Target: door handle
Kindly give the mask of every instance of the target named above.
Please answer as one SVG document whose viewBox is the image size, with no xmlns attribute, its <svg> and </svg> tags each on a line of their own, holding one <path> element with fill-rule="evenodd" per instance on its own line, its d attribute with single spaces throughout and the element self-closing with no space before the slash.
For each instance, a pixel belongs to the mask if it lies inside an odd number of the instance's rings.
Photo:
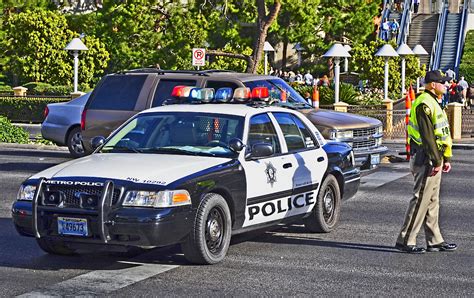
<svg viewBox="0 0 474 298">
<path fill-rule="evenodd" d="M 285 163 L 284 165 L 283 163 L 283 168 L 286 169 L 292 167 L 292 164 L 290 163 Z"/>
<path fill-rule="evenodd" d="M 317 158 L 317 162 L 321 162 L 324 161 L 324 157 L 320 156 L 322 157 L 319 157 Z"/>
</svg>

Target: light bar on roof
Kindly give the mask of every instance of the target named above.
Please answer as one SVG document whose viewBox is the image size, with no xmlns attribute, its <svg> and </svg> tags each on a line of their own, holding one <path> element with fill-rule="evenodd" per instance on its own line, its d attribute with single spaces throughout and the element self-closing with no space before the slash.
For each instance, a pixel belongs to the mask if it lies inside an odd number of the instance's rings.
<svg viewBox="0 0 474 298">
<path fill-rule="evenodd" d="M 250 88 L 246 87 L 239 87 L 234 90 L 233 100 L 238 103 L 243 103 L 249 101 L 251 93 L 251 92 Z"/>
<path fill-rule="evenodd" d="M 216 91 L 214 100 L 219 103 L 224 103 L 229 102 L 232 98 L 233 93 L 232 88 L 228 87 L 222 87 L 224 88 L 220 88 Z"/>
<path fill-rule="evenodd" d="M 267 87 L 255 87 L 252 91 L 251 98 L 254 99 L 261 99 L 259 100 L 267 101 L 269 97 L 269 91 Z"/>
</svg>

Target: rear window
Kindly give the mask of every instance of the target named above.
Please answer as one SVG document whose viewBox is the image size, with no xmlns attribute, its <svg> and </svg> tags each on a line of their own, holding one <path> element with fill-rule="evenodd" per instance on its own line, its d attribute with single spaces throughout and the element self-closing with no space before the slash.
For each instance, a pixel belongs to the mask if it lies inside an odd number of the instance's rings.
<svg viewBox="0 0 474 298">
<path fill-rule="evenodd" d="M 147 75 L 114 75 L 105 77 L 103 82 L 95 92 L 87 109 L 126 110 L 134 110 L 137 101 L 145 81 L 147 79 Z"/>
<path fill-rule="evenodd" d="M 196 81 L 194 80 L 190 80 L 168 79 L 161 79 L 158 84 L 156 88 L 153 100 L 152 107 L 161 106 L 165 100 L 166 100 L 171 98 L 171 94 L 174 87 L 179 85 L 190 86 L 196 86 Z"/>
</svg>

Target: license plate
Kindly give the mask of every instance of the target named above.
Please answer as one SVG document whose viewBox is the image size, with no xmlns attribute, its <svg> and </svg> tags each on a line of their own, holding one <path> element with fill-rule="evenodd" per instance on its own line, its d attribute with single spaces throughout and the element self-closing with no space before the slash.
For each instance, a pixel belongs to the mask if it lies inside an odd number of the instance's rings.
<svg viewBox="0 0 474 298">
<path fill-rule="evenodd" d="M 88 236 L 88 232 L 87 219 L 78 218 L 58 217 L 58 234 L 63 235 L 83 236 L 82 237 Z"/>
<path fill-rule="evenodd" d="M 376 165 L 380 163 L 380 155 L 378 154 L 373 154 L 375 155 L 371 155 L 371 165 Z"/>
</svg>

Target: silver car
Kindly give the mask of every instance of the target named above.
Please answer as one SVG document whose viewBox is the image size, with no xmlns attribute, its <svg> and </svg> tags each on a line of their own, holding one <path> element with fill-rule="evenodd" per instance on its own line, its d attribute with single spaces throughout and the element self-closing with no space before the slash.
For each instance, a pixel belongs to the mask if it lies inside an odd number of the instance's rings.
<svg viewBox="0 0 474 298">
<path fill-rule="evenodd" d="M 46 116 L 41 128 L 41 133 L 44 139 L 49 140 L 61 146 L 67 146 L 70 152 L 73 157 L 81 157 L 85 155 L 82 140 L 80 123 L 81 114 L 86 103 L 91 93 L 87 93 L 66 103 L 56 103 L 48 104 L 45 112 Z"/>
</svg>

